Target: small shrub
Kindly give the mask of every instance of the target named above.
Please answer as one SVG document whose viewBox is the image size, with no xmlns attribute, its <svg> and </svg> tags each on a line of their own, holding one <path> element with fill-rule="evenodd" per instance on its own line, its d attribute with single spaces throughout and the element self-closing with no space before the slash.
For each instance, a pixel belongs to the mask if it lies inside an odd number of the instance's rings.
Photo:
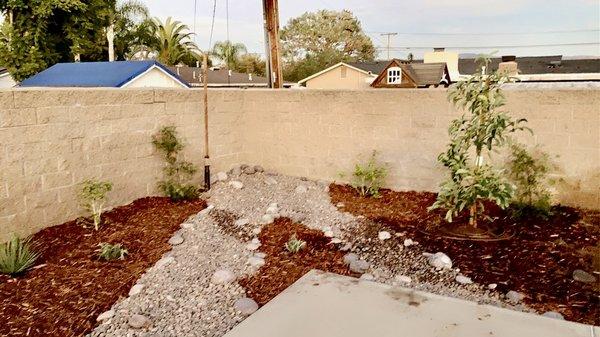
<svg viewBox="0 0 600 337">
<path fill-rule="evenodd" d="M 120 244 L 101 243 L 97 246 L 101 247 L 95 251 L 98 253 L 99 258 L 109 261 L 119 259 L 123 260 L 128 253 L 127 249 L 126 249 Z"/>
<path fill-rule="evenodd" d="M 548 173 L 553 168 L 548 154 L 537 148 L 530 152 L 521 144 L 512 144 L 510 148 L 510 153 L 507 164 L 508 170 L 508 177 L 512 183 L 516 186 L 516 191 L 512 201 L 515 217 L 522 217 L 529 214 L 544 217 L 551 215 L 551 195 L 547 188 L 551 181 L 548 177 Z"/>
<path fill-rule="evenodd" d="M 377 160 L 377 152 L 373 151 L 367 163 L 363 165 L 359 164 L 356 164 L 352 177 L 351 185 L 359 192 L 361 196 L 367 196 L 378 197 L 380 196 L 379 192 L 383 185 L 387 174 L 387 168 L 380 164 Z"/>
<path fill-rule="evenodd" d="M 294 234 L 288 241 L 285 245 L 285 249 L 291 253 L 294 254 L 298 252 L 306 246 L 306 242 L 297 238 L 296 234 Z"/>
<path fill-rule="evenodd" d="M 30 239 L 21 239 L 17 236 L 13 236 L 10 241 L 6 242 L 0 246 L 0 273 L 11 275 L 16 275 L 25 271 L 33 265 L 39 256 L 39 254 L 35 252 L 30 243 Z"/>
<path fill-rule="evenodd" d="M 200 193 L 199 189 L 195 186 L 189 183 L 197 171 L 196 166 L 189 162 L 185 161 L 179 159 L 179 152 L 185 147 L 177 137 L 177 133 L 174 126 L 167 126 L 162 128 L 159 132 L 152 137 L 152 142 L 156 149 L 162 153 L 166 162 L 166 165 L 163 170 L 164 176 L 164 180 L 159 182 L 158 186 L 162 193 L 174 201 L 197 199 Z"/>
<path fill-rule="evenodd" d="M 95 230 L 97 231 L 101 223 L 101 217 L 106 199 L 106 194 L 112 190 L 113 185 L 111 182 L 91 180 L 87 180 L 82 183 L 82 188 L 80 192 L 80 198 L 82 201 L 82 205 L 86 210 L 90 212 Z"/>
</svg>

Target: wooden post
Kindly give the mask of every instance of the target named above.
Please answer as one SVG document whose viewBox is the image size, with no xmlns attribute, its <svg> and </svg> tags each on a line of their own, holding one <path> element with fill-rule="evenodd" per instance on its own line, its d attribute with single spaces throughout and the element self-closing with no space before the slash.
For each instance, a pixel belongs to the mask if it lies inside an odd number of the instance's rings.
<svg viewBox="0 0 600 337">
<path fill-rule="evenodd" d="M 208 125 L 208 56 L 206 51 L 203 55 L 203 76 L 204 106 L 204 155 L 205 162 L 204 171 L 204 178 L 205 190 L 209 191 L 211 187 L 210 176 L 210 163 L 209 148 Z"/>
<path fill-rule="evenodd" d="M 281 61 L 281 53 L 279 43 L 279 25 L 278 4 L 278 0 L 263 0 L 264 21 L 265 29 L 265 40 L 266 48 L 267 68 L 268 72 L 267 76 L 269 80 L 269 87 L 274 88 L 283 88 L 283 81 Z"/>
</svg>

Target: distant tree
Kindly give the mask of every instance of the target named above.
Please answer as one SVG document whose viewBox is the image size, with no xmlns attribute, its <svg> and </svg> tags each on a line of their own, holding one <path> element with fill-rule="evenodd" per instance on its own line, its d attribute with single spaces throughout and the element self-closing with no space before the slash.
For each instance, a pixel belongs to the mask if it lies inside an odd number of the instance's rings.
<svg viewBox="0 0 600 337">
<path fill-rule="evenodd" d="M 238 61 L 233 70 L 243 73 L 247 73 L 256 75 L 261 76 L 266 76 L 266 61 L 259 56 L 261 55 L 249 53 L 243 55 L 239 57 Z"/>
<path fill-rule="evenodd" d="M 291 19 L 281 31 L 282 46 L 284 62 L 284 77 L 288 80 L 297 81 L 329 66 L 342 61 L 374 61 L 376 51 L 372 41 L 363 31 L 359 20 L 349 11 L 345 10 L 341 11 L 322 10 L 317 12 L 303 14 L 299 17 Z"/>
<path fill-rule="evenodd" d="M 226 40 L 227 41 L 219 41 L 215 43 L 212 53 L 216 57 L 220 60 L 224 62 L 228 69 L 235 69 L 240 57 L 247 52 L 246 46 L 241 43 L 234 43 L 230 41 Z"/>
<path fill-rule="evenodd" d="M 186 60 L 189 62 L 189 57 L 200 60 L 198 48 L 191 38 L 193 33 L 189 31 L 188 26 L 179 21 L 175 21 L 170 17 L 163 23 L 157 18 L 153 19 L 150 28 L 152 35 L 151 39 L 147 42 L 147 46 L 151 49 L 155 51 L 157 60 L 162 63 L 168 65 L 176 65 Z"/>
<path fill-rule="evenodd" d="M 144 44 L 151 39 L 149 9 L 142 3 L 136 0 L 126 0 L 118 3 L 112 15 L 111 21 L 114 34 L 114 51 L 116 60 L 124 60 L 128 58 L 136 46 Z"/>
<path fill-rule="evenodd" d="M 4 14 L 8 27 L 4 27 L 0 41 L 0 63 L 7 67 L 15 80 L 20 81 L 58 62 L 67 62 L 76 60 L 89 61 L 105 60 L 107 47 L 104 29 L 110 24 L 110 14 L 116 6 L 116 0 L 50 0 L 39 1 L 23 0 L 0 0 L 0 13 Z"/>
</svg>

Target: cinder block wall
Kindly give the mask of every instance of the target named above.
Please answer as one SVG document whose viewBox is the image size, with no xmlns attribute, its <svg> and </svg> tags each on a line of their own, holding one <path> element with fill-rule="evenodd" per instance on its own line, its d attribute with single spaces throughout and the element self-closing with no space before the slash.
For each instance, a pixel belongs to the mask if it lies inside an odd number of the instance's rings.
<svg viewBox="0 0 600 337">
<path fill-rule="evenodd" d="M 187 143 L 185 157 L 198 165 L 203 165 L 203 140 L 202 91 L 191 90 L 113 89 L 58 89 L 52 90 L 15 89 L 0 92 L 0 241 L 12 234 L 27 235 L 45 227 L 61 223 L 82 214 L 76 196 L 79 182 L 92 177 L 113 181 L 115 189 L 110 195 L 110 206 L 125 204 L 137 198 L 155 194 L 163 163 L 150 142 L 151 135 L 164 125 L 175 124 Z M 447 142 L 446 131 L 449 121 L 460 114 L 446 100 L 446 90 L 389 90 L 342 91 L 310 90 L 299 91 L 231 90 L 210 91 L 209 98 L 211 164 L 214 172 L 225 170 L 238 163 L 262 164 L 265 168 L 286 174 L 339 181 L 339 172 L 349 172 L 358 160 L 377 150 L 390 169 L 389 186 L 397 189 L 436 190 L 445 172 L 435 161 Z M 558 199 L 563 203 L 596 208 L 600 207 L 600 90 L 508 90 L 508 108 L 514 116 L 528 118 L 535 136 L 524 134 L 519 137 L 528 144 L 539 144 L 556 158 L 561 170 L 558 174 L 564 181 L 556 186 Z"/>
</svg>

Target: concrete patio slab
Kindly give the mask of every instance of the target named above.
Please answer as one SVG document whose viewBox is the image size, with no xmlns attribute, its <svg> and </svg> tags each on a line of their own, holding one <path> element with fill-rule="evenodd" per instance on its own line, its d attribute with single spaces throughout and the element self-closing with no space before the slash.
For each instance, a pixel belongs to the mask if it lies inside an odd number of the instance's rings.
<svg viewBox="0 0 600 337">
<path fill-rule="evenodd" d="M 313 270 L 299 280 L 233 329 L 225 337 L 395 337 L 480 337 L 484 336 L 505 337 L 600 337 L 600 330 L 596 327 L 524 313 L 452 298 L 401 288 Z"/>
</svg>

